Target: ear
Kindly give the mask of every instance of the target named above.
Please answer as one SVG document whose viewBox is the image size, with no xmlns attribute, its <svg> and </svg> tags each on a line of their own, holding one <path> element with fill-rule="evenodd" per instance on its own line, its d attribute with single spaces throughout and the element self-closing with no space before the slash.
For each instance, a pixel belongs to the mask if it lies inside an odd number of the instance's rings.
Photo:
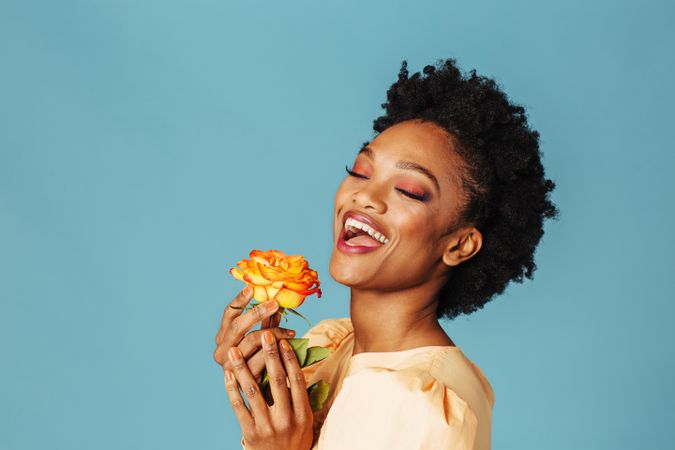
<svg viewBox="0 0 675 450">
<path fill-rule="evenodd" d="M 443 262 L 449 266 L 457 266 L 462 262 L 471 258 L 482 248 L 482 234 L 474 227 L 457 230 L 447 245 L 443 255 Z"/>
</svg>

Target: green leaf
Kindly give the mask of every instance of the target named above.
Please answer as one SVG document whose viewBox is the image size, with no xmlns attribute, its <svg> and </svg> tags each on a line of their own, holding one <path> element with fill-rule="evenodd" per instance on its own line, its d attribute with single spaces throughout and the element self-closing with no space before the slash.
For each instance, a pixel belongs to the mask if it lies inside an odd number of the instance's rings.
<svg viewBox="0 0 675 450">
<path fill-rule="evenodd" d="M 308 388 L 308 395 L 311 407 L 313 412 L 320 410 L 323 406 L 324 403 L 327 398 L 330 391 L 330 385 L 322 380 L 320 380 Z"/>
<path fill-rule="evenodd" d="M 306 367 L 311 365 L 326 358 L 330 354 L 331 354 L 333 350 L 319 346 L 312 346 L 307 349 L 307 356 L 303 366 L 301 367 Z"/>
<path fill-rule="evenodd" d="M 309 338 L 291 338 L 287 340 L 294 350 L 299 361 L 300 367 L 303 367 L 306 357 L 307 353 L 307 349 L 309 341 Z"/>
</svg>

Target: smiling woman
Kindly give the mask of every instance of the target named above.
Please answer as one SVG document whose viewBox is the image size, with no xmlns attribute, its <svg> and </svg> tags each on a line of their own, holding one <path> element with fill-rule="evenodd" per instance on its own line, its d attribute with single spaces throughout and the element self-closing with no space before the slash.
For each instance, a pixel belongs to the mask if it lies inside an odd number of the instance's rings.
<svg viewBox="0 0 675 450">
<path fill-rule="evenodd" d="M 494 393 L 484 373 L 466 357 L 438 322 L 478 310 L 512 283 L 533 277 L 535 249 L 543 235 L 543 219 L 557 217 L 558 210 L 548 197 L 556 185 L 544 176 L 537 132 L 529 128 L 523 107 L 512 104 L 494 81 L 471 72 L 464 75 L 450 58 L 409 77 L 404 60 L 397 81 L 388 89 L 384 115 L 373 121 L 377 137 L 363 145 L 337 190 L 334 201 L 334 243 L 329 272 L 336 281 L 350 287 L 350 317 L 323 320 L 304 334 L 310 344 L 332 349 L 329 357 L 302 370 L 307 386 L 322 378 L 334 387 L 322 407 L 312 415 L 313 442 L 306 439 L 307 423 L 287 417 L 283 429 L 244 435 L 243 448 L 284 448 L 281 442 L 303 442 L 301 450 L 376 449 L 490 449 Z M 289 409 L 282 399 L 278 407 Z"/>
</svg>

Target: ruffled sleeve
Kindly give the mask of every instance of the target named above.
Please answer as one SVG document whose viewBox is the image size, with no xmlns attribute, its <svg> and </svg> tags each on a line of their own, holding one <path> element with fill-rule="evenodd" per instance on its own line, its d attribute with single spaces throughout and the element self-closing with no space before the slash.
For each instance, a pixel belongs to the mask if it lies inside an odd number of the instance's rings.
<svg viewBox="0 0 675 450">
<path fill-rule="evenodd" d="M 341 450 L 351 448 L 374 450 L 404 449 L 409 450 L 438 450 L 442 449 L 473 450 L 477 427 L 477 418 L 467 403 L 452 390 L 435 378 L 427 371 L 416 369 L 393 370 L 369 366 L 344 379 L 341 392 L 331 407 L 319 440 L 318 450 Z"/>
</svg>

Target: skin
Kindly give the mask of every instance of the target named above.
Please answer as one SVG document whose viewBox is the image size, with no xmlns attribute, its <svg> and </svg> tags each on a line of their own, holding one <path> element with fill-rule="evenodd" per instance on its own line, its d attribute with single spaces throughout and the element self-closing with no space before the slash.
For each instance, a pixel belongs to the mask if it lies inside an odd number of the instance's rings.
<svg viewBox="0 0 675 450">
<path fill-rule="evenodd" d="M 347 175 L 336 192 L 334 203 L 334 244 L 330 262 L 330 274 L 338 282 L 351 287 L 350 313 L 354 331 L 354 355 L 363 352 L 391 352 L 432 345 L 455 346 L 436 318 L 439 291 L 454 267 L 474 256 L 482 247 L 482 234 L 472 225 L 461 226 L 446 234 L 448 224 L 454 223 L 463 206 L 463 193 L 458 177 L 463 163 L 454 151 L 452 138 L 437 124 L 410 119 L 388 128 L 369 143 L 371 155 L 358 154 L 351 169 L 366 179 Z M 215 360 L 224 367 L 228 397 L 240 423 L 247 449 L 282 449 L 307 450 L 311 448 L 313 419 L 306 391 L 306 384 L 294 352 L 286 352 L 276 344 L 266 344 L 260 332 L 268 328 L 276 338 L 289 337 L 279 327 L 275 309 L 265 310 L 262 304 L 244 315 L 228 306 L 243 307 L 251 300 L 251 293 L 241 292 L 226 308 L 216 340 Z M 335 247 L 343 222 L 343 215 L 348 209 L 362 212 L 375 219 L 383 228 L 389 243 L 374 252 L 362 254 L 344 254 Z M 261 363 L 267 367 L 270 375 L 274 405 L 267 405 L 258 386 Z M 395 167 L 398 160 L 411 161 L 425 167 L 436 176 L 438 187 L 421 173 Z M 406 196 L 396 188 L 429 197 L 423 202 Z M 257 322 L 262 322 L 261 329 L 244 336 Z M 243 391 L 251 407 L 247 409 L 239 389 Z"/>
<path fill-rule="evenodd" d="M 443 234 L 458 216 L 463 206 L 463 193 L 458 177 L 462 162 L 454 151 L 451 138 L 443 128 L 431 122 L 408 120 L 386 129 L 368 144 L 373 156 L 357 155 L 351 170 L 367 177 L 367 179 L 347 175 L 336 192 L 334 203 L 334 243 L 343 225 L 343 213 L 352 209 L 369 215 L 383 227 L 389 242 L 374 252 L 363 254 L 346 254 L 333 247 L 330 263 L 330 274 L 337 282 L 349 286 L 351 291 L 350 314 L 354 330 L 354 353 L 399 351 L 430 345 L 454 346 L 453 342 L 440 325 L 436 316 L 439 292 L 454 267 L 474 256 L 482 247 L 482 234 L 472 225 L 457 227 L 451 234 Z M 412 161 L 430 170 L 437 178 L 439 190 L 424 174 L 395 167 L 398 160 Z M 395 188 L 429 196 L 424 202 L 407 197 Z"/>
</svg>

